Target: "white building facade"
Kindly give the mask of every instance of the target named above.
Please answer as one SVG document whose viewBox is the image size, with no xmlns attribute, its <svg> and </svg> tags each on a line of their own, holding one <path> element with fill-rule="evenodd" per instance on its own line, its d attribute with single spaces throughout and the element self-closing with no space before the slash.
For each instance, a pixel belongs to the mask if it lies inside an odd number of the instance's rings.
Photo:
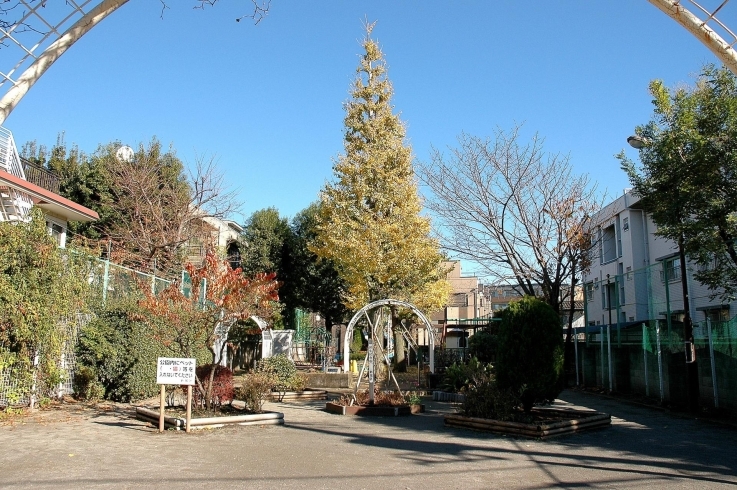
<svg viewBox="0 0 737 490">
<path fill-rule="evenodd" d="M 593 246 L 590 269 L 583 274 L 586 321 L 588 325 L 624 325 L 658 319 L 679 322 L 683 319 L 683 292 L 677 243 L 670 240 L 656 236 L 657 226 L 639 204 L 639 198 L 628 191 L 597 213 L 592 240 Z M 692 278 L 697 266 L 689 263 L 687 274 L 690 310 L 693 322 L 701 322 L 708 318 L 714 321 L 723 321 L 733 317 L 737 312 L 736 304 L 723 303 L 715 293 Z"/>
</svg>

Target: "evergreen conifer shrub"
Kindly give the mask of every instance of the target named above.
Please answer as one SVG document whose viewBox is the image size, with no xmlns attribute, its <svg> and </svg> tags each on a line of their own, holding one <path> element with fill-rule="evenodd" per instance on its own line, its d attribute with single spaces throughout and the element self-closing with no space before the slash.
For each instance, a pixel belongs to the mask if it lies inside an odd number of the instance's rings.
<svg viewBox="0 0 737 490">
<path fill-rule="evenodd" d="M 496 371 L 496 379 L 499 389 L 519 393 L 520 399 L 526 412 L 530 411 L 534 403 L 551 403 L 562 390 L 563 352 L 563 333 L 559 317 L 547 303 L 534 297 L 526 296 L 519 301 L 511 303 L 509 307 L 501 312 L 502 319 L 499 329 Z"/>
</svg>

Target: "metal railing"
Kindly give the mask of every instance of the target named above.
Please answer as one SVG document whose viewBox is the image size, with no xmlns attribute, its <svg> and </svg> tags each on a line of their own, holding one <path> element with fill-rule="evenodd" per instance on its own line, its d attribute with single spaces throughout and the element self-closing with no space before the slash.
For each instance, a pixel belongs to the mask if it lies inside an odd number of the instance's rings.
<svg viewBox="0 0 737 490">
<path fill-rule="evenodd" d="M 54 193 L 59 194 L 60 190 L 60 180 L 58 176 L 53 173 L 21 158 L 21 162 L 24 172 L 26 181 L 30 182 Z"/>
</svg>

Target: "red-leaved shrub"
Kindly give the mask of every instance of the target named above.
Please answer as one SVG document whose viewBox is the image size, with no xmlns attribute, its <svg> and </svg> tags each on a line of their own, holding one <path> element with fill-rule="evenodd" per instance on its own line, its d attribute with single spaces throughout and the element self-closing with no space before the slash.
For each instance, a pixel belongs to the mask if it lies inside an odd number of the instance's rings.
<svg viewBox="0 0 737 490">
<path fill-rule="evenodd" d="M 205 407 L 205 394 L 208 390 L 210 380 L 211 370 L 215 367 L 215 373 L 212 381 L 211 400 L 211 408 L 218 408 L 223 404 L 232 401 L 234 396 L 233 375 L 232 371 L 224 366 L 208 364 L 196 368 L 196 374 L 202 385 L 204 392 L 197 385 L 193 391 L 193 402 L 195 406 L 201 407 Z"/>
</svg>

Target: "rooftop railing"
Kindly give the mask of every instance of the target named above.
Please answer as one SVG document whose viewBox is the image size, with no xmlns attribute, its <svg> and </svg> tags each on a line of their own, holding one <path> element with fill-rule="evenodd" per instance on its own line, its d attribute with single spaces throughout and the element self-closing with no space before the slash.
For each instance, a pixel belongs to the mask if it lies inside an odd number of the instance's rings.
<svg viewBox="0 0 737 490">
<path fill-rule="evenodd" d="M 26 180 L 47 190 L 59 194 L 60 190 L 60 180 L 58 176 L 53 173 L 34 164 L 26 160 L 22 159 L 21 160 Z"/>
</svg>

